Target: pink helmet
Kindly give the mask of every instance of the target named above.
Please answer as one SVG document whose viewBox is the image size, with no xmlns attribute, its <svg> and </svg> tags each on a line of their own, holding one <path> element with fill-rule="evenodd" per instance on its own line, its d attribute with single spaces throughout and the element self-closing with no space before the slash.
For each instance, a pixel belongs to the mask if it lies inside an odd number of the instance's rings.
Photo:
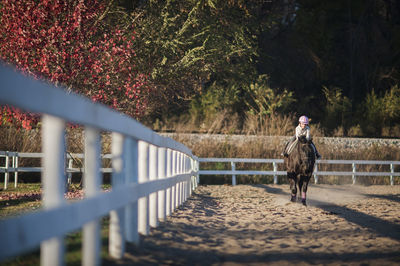
<svg viewBox="0 0 400 266">
<path fill-rule="evenodd" d="M 308 125 L 309 123 L 309 118 L 308 117 L 303 115 L 303 116 L 300 117 L 299 120 L 300 123 Z"/>
</svg>

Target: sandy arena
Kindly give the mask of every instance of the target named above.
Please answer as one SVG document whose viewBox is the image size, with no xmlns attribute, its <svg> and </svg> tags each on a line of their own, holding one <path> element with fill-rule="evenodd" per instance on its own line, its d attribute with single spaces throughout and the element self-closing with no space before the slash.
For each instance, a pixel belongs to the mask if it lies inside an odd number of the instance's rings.
<svg viewBox="0 0 400 266">
<path fill-rule="evenodd" d="M 125 259 L 118 261 L 102 261 L 106 265 L 280 265 L 400 265 L 400 186 L 390 186 L 310 185 L 308 193 L 308 206 L 289 202 L 289 185 L 240 185 L 236 186 L 200 186 L 189 200 L 157 228 L 152 229 L 149 236 L 142 237 L 140 247 L 128 245 Z"/>
</svg>

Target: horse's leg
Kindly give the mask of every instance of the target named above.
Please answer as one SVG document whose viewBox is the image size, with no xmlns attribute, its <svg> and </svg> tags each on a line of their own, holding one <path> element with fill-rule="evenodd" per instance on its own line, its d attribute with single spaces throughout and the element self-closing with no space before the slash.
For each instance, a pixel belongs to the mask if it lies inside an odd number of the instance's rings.
<svg viewBox="0 0 400 266">
<path fill-rule="evenodd" d="M 299 189 L 299 194 L 301 193 L 302 201 L 302 203 L 304 198 L 303 195 L 303 182 L 304 184 L 303 176 L 300 176 L 298 183 Z"/>
<path fill-rule="evenodd" d="M 300 189 L 302 196 L 302 201 L 303 205 L 306 205 L 306 195 L 308 187 L 309 179 L 310 181 L 310 176 L 301 176 L 301 180 L 302 186 Z"/>
<path fill-rule="evenodd" d="M 287 175 L 289 180 L 291 193 L 291 201 L 294 202 L 296 201 L 297 190 L 296 183 L 296 175 L 293 173 L 288 173 Z"/>
</svg>

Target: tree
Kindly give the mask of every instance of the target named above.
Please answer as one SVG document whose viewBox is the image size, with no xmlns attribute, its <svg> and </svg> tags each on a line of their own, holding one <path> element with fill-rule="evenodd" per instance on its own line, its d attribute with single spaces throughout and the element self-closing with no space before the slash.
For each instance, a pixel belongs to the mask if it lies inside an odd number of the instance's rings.
<svg viewBox="0 0 400 266">
<path fill-rule="evenodd" d="M 351 102 L 348 97 L 344 96 L 341 89 L 337 88 L 333 88 L 329 89 L 327 87 L 323 87 L 323 92 L 325 96 L 326 101 L 325 112 L 324 116 L 325 118 L 323 122 L 324 127 L 328 129 L 331 132 L 339 127 L 342 127 L 344 131 L 347 131 L 351 125 L 351 112 L 352 106 Z M 345 134 L 346 132 L 342 132 Z"/>
<path fill-rule="evenodd" d="M 13 65 L 26 74 L 38 79 L 48 80 L 56 85 L 89 97 L 94 101 L 98 101 L 134 117 L 140 117 L 146 109 L 148 89 L 145 84 L 147 76 L 138 72 L 135 63 L 135 52 L 133 44 L 135 37 L 135 32 L 132 26 L 123 27 L 117 23 L 108 24 L 107 15 L 113 7 L 111 2 L 96 0 L 84 0 L 74 1 L 64 0 L 28 1 L 4 0 L 0 7 L 1 12 L 0 21 L 0 58 L 4 61 Z M 22 123 L 22 126 L 29 129 L 37 120 L 34 115 L 23 113 L 13 108 L 4 107 L 2 113 L 3 117 L 2 122 Z"/>
<path fill-rule="evenodd" d="M 363 102 L 367 94 L 374 88 L 376 93 L 383 93 L 400 82 L 400 36 L 399 32 L 400 20 L 400 2 L 393 0 L 355 0 L 351 1 L 343 0 L 331 1 L 297 0 L 295 1 L 274 1 L 276 9 L 272 12 L 275 16 L 279 16 L 279 5 L 293 11 L 290 23 L 283 19 L 285 15 L 281 15 L 282 19 L 277 21 L 273 30 L 266 29 L 263 33 L 263 40 L 260 46 L 260 53 L 259 68 L 270 76 L 271 86 L 291 88 L 298 101 L 297 112 L 311 112 L 310 116 L 324 123 L 325 95 L 323 91 L 324 86 L 331 88 L 342 88 L 342 94 L 348 98 L 352 104 L 352 115 L 356 114 L 355 109 L 357 105 Z M 356 121 L 354 115 L 351 120 Z"/>
<path fill-rule="evenodd" d="M 132 11 L 136 19 L 137 27 L 137 52 L 143 71 L 151 73 L 151 84 L 155 87 L 152 101 L 155 107 L 151 110 L 159 116 L 172 111 L 178 113 L 188 110 L 191 101 L 198 96 L 205 93 L 209 85 L 215 88 L 239 86 L 241 82 L 247 83 L 252 77 L 256 77 L 256 68 L 255 63 L 257 55 L 257 37 L 253 28 L 258 25 L 254 15 L 256 5 L 261 5 L 259 1 L 246 1 L 252 4 L 246 6 L 245 1 L 207 0 L 186 0 L 182 1 L 172 0 L 167 1 L 156 0 L 143 2 L 134 6 Z"/>
<path fill-rule="evenodd" d="M 359 107 L 361 115 L 360 116 L 360 122 L 363 132 L 366 134 L 374 136 L 381 136 L 385 127 L 390 130 L 398 128 L 400 119 L 400 89 L 397 84 L 391 88 L 391 89 L 380 96 L 376 94 L 374 90 L 369 93 L 366 98 L 364 104 Z M 398 134 L 398 132 L 394 132 L 394 135 Z"/>
</svg>

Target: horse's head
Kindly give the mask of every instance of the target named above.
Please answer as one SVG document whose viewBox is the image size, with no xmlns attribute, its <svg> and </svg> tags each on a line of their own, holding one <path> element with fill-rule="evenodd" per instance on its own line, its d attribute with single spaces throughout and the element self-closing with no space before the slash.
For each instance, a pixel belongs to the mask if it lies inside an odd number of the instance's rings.
<svg viewBox="0 0 400 266">
<path fill-rule="evenodd" d="M 298 142 L 301 144 L 309 144 L 310 142 L 305 136 L 301 136 L 298 138 Z"/>
</svg>

